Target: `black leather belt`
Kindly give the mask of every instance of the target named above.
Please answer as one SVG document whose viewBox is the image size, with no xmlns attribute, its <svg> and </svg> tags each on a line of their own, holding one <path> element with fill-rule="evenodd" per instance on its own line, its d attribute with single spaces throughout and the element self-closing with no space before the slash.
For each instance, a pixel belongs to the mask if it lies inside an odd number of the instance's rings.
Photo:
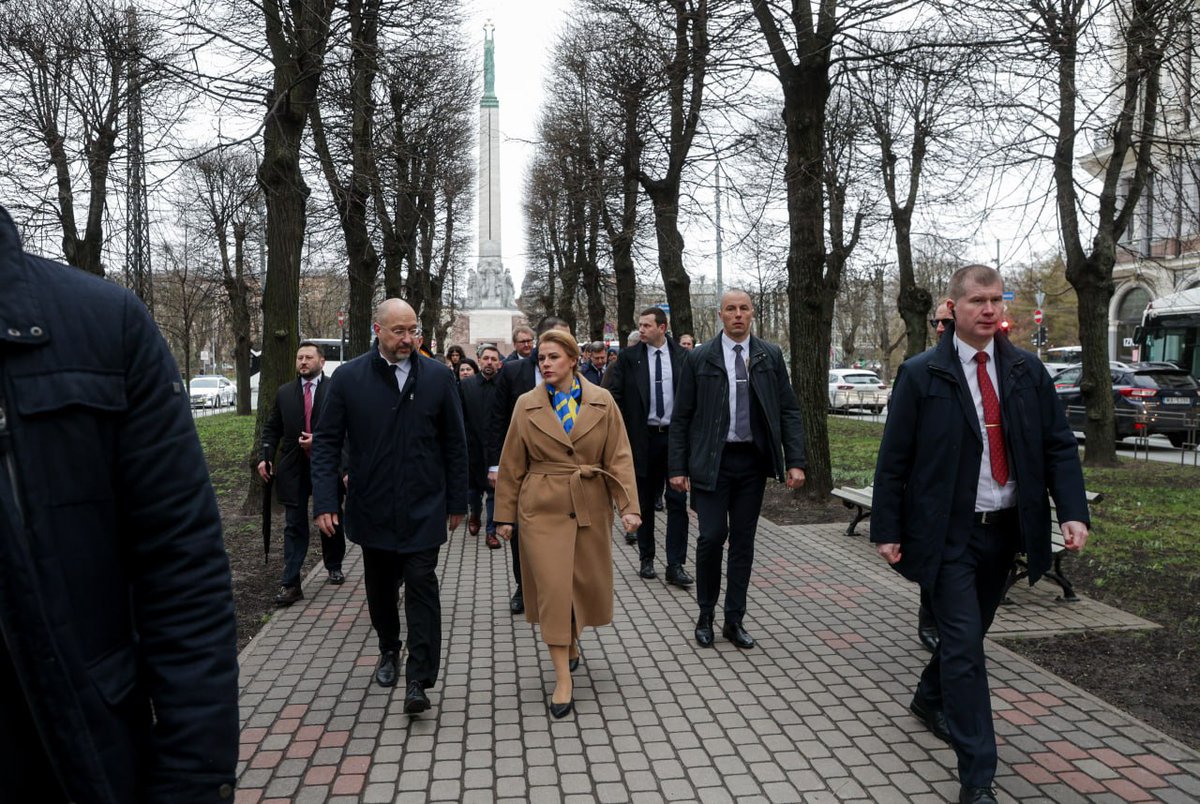
<svg viewBox="0 0 1200 804">
<path fill-rule="evenodd" d="M 669 432 L 669 424 L 664 425 L 660 424 L 648 424 L 647 427 L 649 432 L 654 433 L 665 433 Z"/>
<path fill-rule="evenodd" d="M 977 525 L 990 525 L 997 524 L 1015 516 L 1017 512 L 1016 506 L 1008 508 L 984 512 L 976 512 L 974 515 L 974 523 Z"/>
</svg>

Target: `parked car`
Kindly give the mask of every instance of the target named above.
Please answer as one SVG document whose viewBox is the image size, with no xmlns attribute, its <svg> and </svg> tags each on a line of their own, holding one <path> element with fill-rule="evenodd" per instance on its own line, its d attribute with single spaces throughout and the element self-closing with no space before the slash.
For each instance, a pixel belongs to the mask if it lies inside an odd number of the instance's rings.
<svg viewBox="0 0 1200 804">
<path fill-rule="evenodd" d="M 1157 362 L 1132 363 L 1110 362 L 1116 423 L 1116 437 L 1120 439 L 1138 435 L 1164 435 L 1175 447 L 1182 447 L 1200 422 L 1200 386 L 1188 372 L 1169 363 Z M 1079 432 L 1084 429 L 1085 415 L 1079 383 L 1082 375 L 1082 364 L 1070 367 L 1054 377 L 1057 395 L 1066 408 L 1071 427 Z"/>
<path fill-rule="evenodd" d="M 202 375 L 193 378 L 189 385 L 189 390 L 192 407 L 206 407 L 215 408 L 234 405 L 236 401 L 236 386 L 228 379 L 222 376 Z"/>
<path fill-rule="evenodd" d="M 853 408 L 866 408 L 878 413 L 887 405 L 890 395 L 890 389 L 875 373 L 864 369 L 832 369 L 829 373 L 829 405 L 831 410 L 847 410 Z"/>
</svg>

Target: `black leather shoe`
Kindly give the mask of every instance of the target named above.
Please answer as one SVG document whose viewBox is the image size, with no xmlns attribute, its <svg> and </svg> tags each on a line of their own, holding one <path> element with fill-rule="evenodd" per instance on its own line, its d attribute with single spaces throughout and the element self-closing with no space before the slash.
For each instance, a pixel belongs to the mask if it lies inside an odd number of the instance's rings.
<svg viewBox="0 0 1200 804">
<path fill-rule="evenodd" d="M 404 712 L 410 715 L 417 714 L 427 711 L 430 707 L 430 701 L 424 691 L 423 684 L 419 681 L 408 681 L 405 695 Z"/>
<path fill-rule="evenodd" d="M 278 607 L 284 607 L 289 606 L 304 598 L 300 584 L 293 586 L 282 586 L 274 599 L 274 604 Z"/>
<path fill-rule="evenodd" d="M 754 647 L 754 640 L 745 630 L 740 623 L 730 623 L 728 622 L 724 625 L 722 633 L 723 637 L 742 649 L 749 649 Z"/>
<path fill-rule="evenodd" d="M 567 702 L 562 704 L 554 703 L 552 700 L 549 706 L 550 714 L 556 719 L 561 719 L 567 716 L 573 709 L 573 698 Z"/>
<path fill-rule="evenodd" d="M 655 579 L 657 574 L 654 568 L 654 559 L 642 559 L 639 575 L 644 579 Z"/>
<path fill-rule="evenodd" d="M 959 804 L 997 804 L 997 799 L 993 790 L 988 787 L 970 787 L 964 786 L 960 789 L 959 800 Z"/>
<path fill-rule="evenodd" d="M 666 572 L 665 579 L 667 583 L 684 588 L 691 586 L 695 582 L 692 578 L 681 565 L 668 565 Z"/>
<path fill-rule="evenodd" d="M 713 615 L 701 615 L 698 620 L 695 630 L 695 637 L 698 644 L 702 647 L 710 647 L 714 644 Z"/>
<path fill-rule="evenodd" d="M 523 591 L 519 585 L 510 600 L 510 610 L 513 615 L 521 614 L 524 613 L 525 609 L 523 598 Z"/>
<path fill-rule="evenodd" d="M 944 711 L 940 708 L 933 708 L 918 696 L 915 696 L 909 708 L 912 713 L 925 724 L 934 735 L 945 742 L 950 743 L 951 739 Z"/>
<path fill-rule="evenodd" d="M 345 574 L 340 570 L 331 570 L 328 575 L 328 583 L 335 585 L 342 585 L 345 581 Z"/>
<path fill-rule="evenodd" d="M 375 680 L 378 685 L 382 687 L 392 687 L 396 685 L 398 676 L 397 664 L 398 656 L 396 651 L 382 651 L 375 674 Z"/>
</svg>

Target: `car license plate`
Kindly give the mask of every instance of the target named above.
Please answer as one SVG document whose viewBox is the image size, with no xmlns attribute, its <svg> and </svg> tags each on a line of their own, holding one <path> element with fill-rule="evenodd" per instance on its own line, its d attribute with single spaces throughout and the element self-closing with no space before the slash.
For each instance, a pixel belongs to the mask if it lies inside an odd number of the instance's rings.
<svg viewBox="0 0 1200 804">
<path fill-rule="evenodd" d="M 1164 397 L 1162 400 L 1162 404 L 1167 405 L 1190 405 L 1192 402 L 1191 398 L 1187 397 Z"/>
</svg>

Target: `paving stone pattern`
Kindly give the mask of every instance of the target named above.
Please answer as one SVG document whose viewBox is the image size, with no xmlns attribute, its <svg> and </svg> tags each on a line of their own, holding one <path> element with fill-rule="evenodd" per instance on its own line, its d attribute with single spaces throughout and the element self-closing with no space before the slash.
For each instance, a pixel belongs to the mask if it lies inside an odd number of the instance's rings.
<svg viewBox="0 0 1200 804">
<path fill-rule="evenodd" d="M 371 682 L 378 651 L 368 620 L 358 548 L 350 547 L 344 587 L 323 585 L 319 567 L 307 580 L 305 601 L 277 613 L 241 656 L 241 743 L 237 802 L 422 802 L 426 801 L 671 802 L 942 802 L 956 799 L 955 755 L 907 712 L 907 703 L 927 655 L 915 640 L 916 589 L 884 565 L 863 537 L 846 538 L 843 525 L 779 526 L 761 522 L 746 626 L 759 645 L 744 653 L 720 638 L 706 651 L 693 643 L 694 596 L 662 582 L 639 579 L 636 549 L 614 532 L 615 612 L 613 625 L 584 632 L 582 665 L 575 675 L 576 714 L 552 723 L 546 711 L 554 674 L 533 626 L 507 612 L 512 587 L 507 551 L 489 551 L 480 538 L 457 532 L 442 551 L 443 661 L 430 712 L 413 718 L 403 714 L 403 685 L 384 690 Z M 992 643 L 989 666 L 1001 756 L 996 784 L 1002 801 L 1068 804 L 1075 802 L 1200 802 L 1200 754 Z M 1003 607 L 994 630 L 1008 633 L 1151 626 L 1093 601 L 1055 602 L 1055 587 L 1013 590 L 1014 605 Z"/>
</svg>

